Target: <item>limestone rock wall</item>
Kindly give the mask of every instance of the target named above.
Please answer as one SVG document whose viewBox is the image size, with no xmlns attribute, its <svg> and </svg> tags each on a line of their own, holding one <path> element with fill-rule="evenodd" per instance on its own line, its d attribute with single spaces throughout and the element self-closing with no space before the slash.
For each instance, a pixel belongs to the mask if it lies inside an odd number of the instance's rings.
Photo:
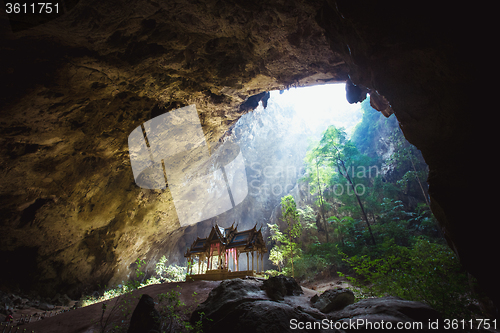
<svg viewBox="0 0 500 333">
<path fill-rule="evenodd" d="M 241 115 L 253 108 L 241 106 L 249 96 L 273 89 L 283 89 L 292 85 L 323 83 L 327 80 L 342 81 L 346 76 L 346 68 L 338 54 L 330 50 L 323 32 L 314 19 L 315 7 L 299 3 L 274 3 L 255 5 L 229 2 L 221 6 L 218 2 L 122 2 L 80 1 L 70 12 L 45 24 L 15 33 L 1 43 L 1 130 L 0 165 L 1 171 L 0 204 L 3 239 L 0 248 L 10 272 L 1 278 L 6 284 L 33 287 L 48 294 L 64 289 L 72 297 L 87 288 L 120 282 L 130 276 L 137 258 L 154 261 L 163 254 L 172 254 L 171 261 L 184 261 L 179 256 L 196 236 L 211 224 L 179 229 L 179 223 L 169 190 L 143 190 L 134 183 L 128 152 L 127 138 L 130 132 L 142 123 L 167 111 L 187 105 L 196 104 L 206 141 L 213 151 Z"/>
</svg>

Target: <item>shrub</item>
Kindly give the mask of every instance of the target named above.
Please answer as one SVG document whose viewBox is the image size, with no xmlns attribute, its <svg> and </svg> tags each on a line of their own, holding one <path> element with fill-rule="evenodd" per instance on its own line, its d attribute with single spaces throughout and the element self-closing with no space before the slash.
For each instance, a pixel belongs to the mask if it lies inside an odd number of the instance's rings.
<svg viewBox="0 0 500 333">
<path fill-rule="evenodd" d="M 137 259 L 135 263 L 136 265 L 135 271 L 136 279 L 132 279 L 116 286 L 109 288 L 104 287 L 104 290 L 101 295 L 95 296 L 83 296 L 80 300 L 80 305 L 83 307 L 118 297 L 137 289 L 153 284 L 160 284 L 164 282 L 181 282 L 185 280 L 187 269 L 186 267 L 175 265 L 166 265 L 167 259 L 164 255 L 156 265 L 155 270 L 156 277 L 155 275 L 146 280 L 144 280 L 145 273 L 140 270 L 141 268 L 146 262 L 142 260 Z"/>
<path fill-rule="evenodd" d="M 296 261 L 296 276 L 303 279 L 308 279 L 312 278 L 318 274 L 333 269 L 334 273 L 338 267 L 342 264 L 342 257 L 340 256 L 337 244 L 327 243 L 322 244 L 318 242 L 310 245 L 306 252 Z"/>
<path fill-rule="evenodd" d="M 155 272 L 157 276 L 160 280 L 162 279 L 168 282 L 180 282 L 185 281 L 187 271 L 187 267 L 179 266 L 175 264 L 169 265 L 166 264 L 168 259 L 163 255 L 156 265 Z"/>
<path fill-rule="evenodd" d="M 362 288 L 374 296 L 380 296 L 388 294 L 410 300 L 421 301 L 428 304 L 439 312 L 446 318 L 472 318 L 472 313 L 465 308 L 464 304 L 471 303 L 472 297 L 466 273 L 462 270 L 461 266 L 454 252 L 445 245 L 430 242 L 420 237 L 412 248 L 394 245 L 386 251 L 385 257 L 377 259 L 372 259 L 368 256 L 356 256 L 344 259 L 364 281 L 367 285 Z M 355 279 L 350 278 L 351 282 L 360 285 Z"/>
</svg>

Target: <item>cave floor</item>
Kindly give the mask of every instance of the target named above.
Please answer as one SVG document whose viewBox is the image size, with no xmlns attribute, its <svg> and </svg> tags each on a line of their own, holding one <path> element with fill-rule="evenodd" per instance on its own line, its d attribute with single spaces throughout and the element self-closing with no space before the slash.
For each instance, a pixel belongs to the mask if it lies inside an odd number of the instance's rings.
<svg viewBox="0 0 500 333">
<path fill-rule="evenodd" d="M 206 300 L 210 291 L 218 285 L 221 281 L 196 281 L 192 282 L 167 283 L 152 285 L 134 291 L 131 296 L 122 296 L 108 321 L 107 329 L 117 325 L 127 330 L 131 314 L 135 308 L 141 294 L 147 294 L 153 297 L 157 303 L 159 294 L 168 292 L 173 289 L 181 292 L 180 300 L 185 304 L 179 311 L 181 319 L 187 321 L 198 304 Z M 29 332 L 33 330 L 37 333 L 65 332 L 70 333 L 84 333 L 99 332 L 103 301 L 92 305 L 62 313 L 57 315 L 23 325 L 20 327 Z M 306 303 L 314 295 L 335 287 L 351 287 L 346 279 L 341 277 L 324 277 L 319 279 L 302 283 L 304 295 L 284 300 L 288 303 Z M 15 321 L 22 316 L 44 312 L 35 308 L 29 308 L 15 311 L 14 316 Z M 103 302 L 108 304 L 103 320 L 107 320 L 109 314 L 117 302 L 117 298 Z M 56 307 L 55 311 L 67 310 L 75 303 L 73 302 L 68 306 Z M 123 314 L 130 311 L 128 318 Z M 159 310 L 159 304 L 155 307 Z"/>
<path fill-rule="evenodd" d="M 122 296 L 121 299 L 116 298 L 105 301 L 107 305 L 107 309 L 103 319 L 105 323 L 117 300 L 119 301 L 108 322 L 107 329 L 111 329 L 117 325 L 124 328 L 124 332 L 128 328 L 130 317 L 137 304 L 142 294 L 147 294 L 153 297 L 157 303 L 159 294 L 168 292 L 173 289 L 181 292 L 180 300 L 186 305 L 180 309 L 179 314 L 183 320 L 188 320 L 191 313 L 199 303 L 206 299 L 210 291 L 218 285 L 221 281 L 197 281 L 195 282 L 188 282 L 168 283 L 152 285 L 136 290 L 130 295 Z M 95 304 L 66 312 L 34 322 L 22 325 L 21 328 L 29 332 L 33 330 L 37 333 L 54 333 L 58 332 L 75 333 L 83 333 L 100 332 L 100 323 L 102 312 L 102 301 Z M 23 309 L 14 313 L 14 320 L 16 320 L 23 314 L 32 314 L 36 312 L 40 313 L 40 309 Z M 131 311 L 127 318 L 123 314 Z M 192 296 L 195 291 L 196 295 Z"/>
</svg>

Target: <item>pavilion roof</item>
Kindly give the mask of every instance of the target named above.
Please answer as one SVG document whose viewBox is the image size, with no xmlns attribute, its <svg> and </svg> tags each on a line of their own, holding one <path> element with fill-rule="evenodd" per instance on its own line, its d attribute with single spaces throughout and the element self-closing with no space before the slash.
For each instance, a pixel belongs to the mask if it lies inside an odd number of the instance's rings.
<svg viewBox="0 0 500 333">
<path fill-rule="evenodd" d="M 267 249 L 260 229 L 256 230 L 256 225 L 251 229 L 242 231 L 238 231 L 234 224 L 230 227 L 225 228 L 221 227 L 216 224 L 211 230 L 208 237 L 204 238 L 197 238 L 192 244 L 185 255 L 186 258 L 193 254 L 199 254 L 209 252 L 210 244 L 219 243 L 226 249 L 236 248 L 240 248 L 243 250 L 247 250 Z"/>
</svg>

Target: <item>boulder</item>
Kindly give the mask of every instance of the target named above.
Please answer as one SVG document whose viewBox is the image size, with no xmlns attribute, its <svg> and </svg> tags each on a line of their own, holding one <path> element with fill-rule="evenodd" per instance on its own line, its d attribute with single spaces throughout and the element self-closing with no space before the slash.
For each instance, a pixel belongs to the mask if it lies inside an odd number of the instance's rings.
<svg viewBox="0 0 500 333">
<path fill-rule="evenodd" d="M 40 302 L 39 300 L 32 300 L 34 301 L 30 301 L 26 304 L 30 307 L 39 308 Z"/>
<path fill-rule="evenodd" d="M 53 299 L 53 301 L 56 305 L 63 306 L 67 306 L 70 304 L 71 300 L 67 294 L 63 294 L 61 297 L 58 293 L 58 297 Z"/>
<path fill-rule="evenodd" d="M 424 332 L 429 329 L 429 322 L 438 320 L 442 323 L 438 312 L 427 305 L 419 302 L 405 300 L 395 297 L 389 297 L 365 299 L 353 304 L 354 296 L 351 291 L 341 288 L 329 290 L 319 296 L 311 298 L 316 301 L 310 303 L 307 297 L 293 294 L 298 292 L 297 288 L 286 288 L 283 282 L 288 279 L 278 278 L 269 282 L 253 279 L 236 279 L 223 281 L 211 291 L 206 301 L 199 305 L 191 317 L 191 324 L 196 325 L 201 321 L 204 332 L 311 332 L 380 331 L 384 323 L 389 323 L 391 330 L 397 331 L 397 325 L 402 323 L 419 324 L 423 326 L 413 326 L 414 332 Z M 285 299 L 277 303 L 274 299 L 279 295 Z"/>
<path fill-rule="evenodd" d="M 284 300 L 284 296 L 288 293 L 287 292 L 283 279 L 278 278 L 282 275 L 274 277 L 271 277 L 267 280 L 263 282 L 262 288 L 270 299 L 276 301 Z"/>
<path fill-rule="evenodd" d="M 267 300 L 268 298 L 265 292 L 261 288 L 263 282 L 251 279 L 245 279 L 245 280 L 237 278 L 238 279 L 225 280 L 223 281 L 209 293 L 207 300 L 199 305 L 192 315 L 190 321 L 194 323 L 200 320 L 202 316 L 209 318 L 213 321 L 217 321 L 223 319 L 230 311 L 240 304 L 246 302 L 251 302 L 261 300 Z M 202 313 L 205 315 L 200 315 Z"/>
<path fill-rule="evenodd" d="M 54 310 L 55 306 L 44 302 L 43 302 L 37 307 L 40 309 L 45 311 L 49 311 Z"/>
<path fill-rule="evenodd" d="M 7 296 L 9 295 L 3 294 L 5 295 L 0 296 L 0 313 L 7 314 L 7 312 L 8 310 L 13 308 L 14 306 L 14 304 L 10 297 Z"/>
<path fill-rule="evenodd" d="M 155 303 L 153 298 L 147 294 L 143 294 L 136 307 L 132 315 L 129 328 L 127 332 L 130 333 L 143 333 L 153 331 L 160 331 L 161 319 L 159 312 L 155 308 Z"/>
<path fill-rule="evenodd" d="M 326 291 L 319 296 L 313 296 L 311 299 L 312 306 L 324 313 L 328 313 L 332 311 L 339 310 L 350 304 L 353 304 L 355 299 L 353 292 L 350 290 L 342 288 L 335 288 Z"/>
<path fill-rule="evenodd" d="M 288 304 L 282 302 L 266 301 L 262 301 L 244 302 L 235 307 L 228 315 L 221 320 L 215 322 L 209 328 L 204 330 L 204 332 L 242 332 L 255 333 L 282 332 L 323 332 L 320 320 L 300 310 L 299 307 L 294 307 Z M 299 323 L 303 323 L 309 327 L 304 326 L 304 329 L 300 329 Z M 339 332 L 336 330 L 328 330 L 328 332 Z"/>
<path fill-rule="evenodd" d="M 285 275 L 280 275 L 276 278 L 280 278 L 282 279 L 287 291 L 287 295 L 290 296 L 297 296 L 303 294 L 303 291 L 301 287 L 294 278 L 283 276 Z"/>
<path fill-rule="evenodd" d="M 302 289 L 298 283 L 293 278 L 287 277 L 283 275 L 278 275 L 280 276 L 271 277 L 263 282 L 262 290 L 265 290 L 267 295 L 273 300 L 283 300 L 285 296 L 295 296 L 299 295 L 303 293 Z"/>
<path fill-rule="evenodd" d="M 354 322 L 385 323 L 391 323 L 394 329 L 398 323 L 414 323 L 418 322 L 422 323 L 422 327 L 414 326 L 411 328 L 416 332 L 424 332 L 430 329 L 428 323 L 438 320 L 442 323 L 439 313 L 426 304 L 420 302 L 404 300 L 398 297 L 388 296 L 386 297 L 365 299 L 353 304 L 347 306 L 341 310 L 332 312 L 327 315 L 328 319 L 337 322 L 345 322 L 349 323 Z M 356 326 L 356 331 L 368 331 L 369 329 L 376 330 L 378 326 L 368 327 L 364 327 Z"/>
<path fill-rule="evenodd" d="M 320 324 L 321 320 L 326 319 L 321 313 L 305 304 L 305 307 L 274 301 L 279 297 L 298 295 L 302 290 L 298 284 L 292 279 L 281 277 L 265 281 L 253 279 L 235 279 L 222 281 L 219 286 L 211 291 L 206 301 L 199 305 L 191 317 L 191 323 L 195 324 L 201 320 L 204 332 L 294 332 L 301 331 L 294 328 L 290 320 Z"/>
<path fill-rule="evenodd" d="M 22 303 L 22 298 L 16 295 L 12 295 L 11 298 L 12 301 L 14 305 L 21 305 Z"/>
<path fill-rule="evenodd" d="M 304 293 L 303 292 L 302 289 L 295 279 L 282 275 L 281 275 L 271 277 L 263 282 L 262 289 L 266 291 L 267 296 L 274 301 L 279 301 L 283 300 L 285 296 L 296 296 Z"/>
</svg>

